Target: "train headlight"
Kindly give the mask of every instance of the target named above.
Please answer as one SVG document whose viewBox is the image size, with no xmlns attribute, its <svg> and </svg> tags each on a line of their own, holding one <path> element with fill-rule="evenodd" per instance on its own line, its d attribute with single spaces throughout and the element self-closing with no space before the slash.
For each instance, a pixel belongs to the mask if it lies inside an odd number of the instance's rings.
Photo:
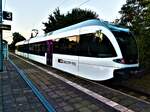
<svg viewBox="0 0 150 112">
<path fill-rule="evenodd" d="M 125 64 L 125 60 L 123 59 L 114 59 L 113 61 L 118 63 Z"/>
</svg>

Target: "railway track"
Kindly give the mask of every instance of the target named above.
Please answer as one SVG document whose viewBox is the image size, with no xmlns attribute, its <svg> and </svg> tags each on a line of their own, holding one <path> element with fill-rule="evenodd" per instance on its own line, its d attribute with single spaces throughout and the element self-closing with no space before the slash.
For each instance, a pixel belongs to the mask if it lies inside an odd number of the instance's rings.
<svg viewBox="0 0 150 112">
<path fill-rule="evenodd" d="M 130 86 L 125 82 L 126 83 L 122 82 L 121 83 L 119 82 L 117 83 L 113 81 L 106 81 L 102 82 L 98 82 L 98 84 L 101 84 L 111 88 L 122 92 L 135 97 L 145 101 L 150 102 L 150 93 L 148 93 L 142 90 L 143 89 L 140 90 L 136 88 L 134 88 Z"/>
<path fill-rule="evenodd" d="M 132 96 L 134 96 L 143 100 L 150 102 L 150 95 L 148 93 L 141 91 L 130 88 L 122 85 L 118 86 L 120 87 L 115 88 L 113 88 L 123 92 L 131 95 Z"/>
</svg>

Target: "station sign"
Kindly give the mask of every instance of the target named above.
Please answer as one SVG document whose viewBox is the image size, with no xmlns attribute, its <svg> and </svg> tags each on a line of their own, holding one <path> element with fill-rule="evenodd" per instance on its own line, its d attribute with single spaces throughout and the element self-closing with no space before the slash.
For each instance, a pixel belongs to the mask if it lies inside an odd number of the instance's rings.
<svg viewBox="0 0 150 112">
<path fill-rule="evenodd" d="M 6 20 L 12 21 L 12 12 L 4 11 L 3 12 L 3 19 Z"/>
<path fill-rule="evenodd" d="M 1 24 L 0 25 L 0 29 L 3 30 L 11 30 L 11 25 Z"/>
</svg>

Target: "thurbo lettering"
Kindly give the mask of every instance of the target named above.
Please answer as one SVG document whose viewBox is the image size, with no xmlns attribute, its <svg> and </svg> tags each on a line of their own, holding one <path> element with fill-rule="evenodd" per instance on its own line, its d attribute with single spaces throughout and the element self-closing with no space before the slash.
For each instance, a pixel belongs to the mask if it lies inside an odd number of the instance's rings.
<svg viewBox="0 0 150 112">
<path fill-rule="evenodd" d="M 62 59 L 58 59 L 58 63 L 70 64 L 76 66 L 76 63 L 75 62 L 67 61 Z"/>
</svg>

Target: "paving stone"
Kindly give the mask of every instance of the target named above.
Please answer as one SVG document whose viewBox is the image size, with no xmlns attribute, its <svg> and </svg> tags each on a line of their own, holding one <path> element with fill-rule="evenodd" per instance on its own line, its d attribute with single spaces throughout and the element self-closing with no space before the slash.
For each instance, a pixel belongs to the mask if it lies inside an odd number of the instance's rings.
<svg viewBox="0 0 150 112">
<path fill-rule="evenodd" d="M 72 98 L 70 97 L 72 96 L 66 96 L 65 95 L 64 100 L 68 100 L 67 101 Z"/>
<path fill-rule="evenodd" d="M 73 111 L 75 109 L 73 107 L 69 106 L 67 106 L 67 105 L 63 107 L 64 111 L 67 112 Z"/>
<path fill-rule="evenodd" d="M 67 103 L 63 102 L 59 103 L 58 105 L 62 107 L 67 105 Z"/>
<path fill-rule="evenodd" d="M 28 89 L 24 89 L 23 92 L 24 94 L 28 94 L 29 93 L 30 95 L 33 91 Z"/>
<path fill-rule="evenodd" d="M 37 108 L 36 107 L 35 112 L 48 112 L 44 109 L 46 108 Z"/>
<path fill-rule="evenodd" d="M 81 104 L 85 106 L 91 105 L 91 102 L 90 102 L 86 100 L 84 100 L 84 102 L 83 100 Z"/>
<path fill-rule="evenodd" d="M 56 108 L 57 112 L 66 112 L 64 110 L 60 108 Z"/>
<path fill-rule="evenodd" d="M 87 108 L 83 107 L 85 108 L 81 108 L 80 107 L 79 112 L 93 112 Z"/>
<path fill-rule="evenodd" d="M 27 102 L 27 100 L 25 96 L 21 96 L 23 97 L 18 97 L 16 98 L 16 102 Z"/>
<path fill-rule="evenodd" d="M 2 104 L 1 102 L 0 104 L 0 110 L 2 110 L 3 109 Z"/>
<path fill-rule="evenodd" d="M 0 96 L 0 104 L 2 104 L 2 96 Z"/>
<path fill-rule="evenodd" d="M 89 105 L 88 108 L 91 108 L 93 110 L 98 110 L 99 109 L 96 105 L 92 104 L 93 105 Z"/>
<path fill-rule="evenodd" d="M 8 108 L 3 111 L 5 112 L 16 112 L 18 111 L 14 108 Z"/>
<path fill-rule="evenodd" d="M 2 74 L 0 81 L 0 112 L 23 112 L 27 110 L 27 112 L 29 112 L 30 107 L 31 107 L 29 103 L 31 98 L 34 99 L 35 99 L 36 102 L 38 101 L 38 103 L 36 103 L 37 104 L 33 106 L 36 108 L 38 108 L 38 104 L 40 104 L 42 106 L 38 99 L 36 97 L 30 88 L 25 82 L 18 74 L 18 73 L 8 61 L 3 64 L 6 66 L 7 70 L 6 72 Z M 43 107 L 43 110 L 38 112 L 41 112 L 45 110 L 45 112 L 46 112 L 46 109 Z M 36 111 L 31 111 L 34 112 Z M 27 97 L 25 96 L 29 96 Z"/>
<path fill-rule="evenodd" d="M 81 108 L 83 106 L 79 103 L 75 103 L 74 106 L 76 108 Z"/>
</svg>

